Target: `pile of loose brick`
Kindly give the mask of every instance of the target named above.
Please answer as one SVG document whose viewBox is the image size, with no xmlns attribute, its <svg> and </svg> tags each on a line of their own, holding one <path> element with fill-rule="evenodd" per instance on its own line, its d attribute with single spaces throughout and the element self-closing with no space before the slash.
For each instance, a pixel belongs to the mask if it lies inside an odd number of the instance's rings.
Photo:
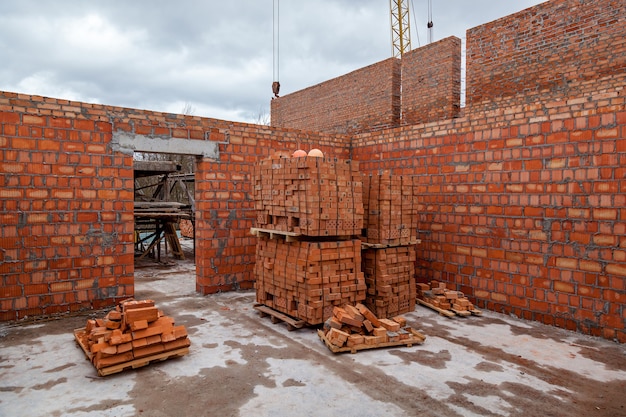
<svg viewBox="0 0 626 417">
<path fill-rule="evenodd" d="M 414 246 L 417 240 L 417 223 L 418 205 L 413 186 L 413 177 L 397 176 L 387 172 L 374 175 L 364 176 L 363 197 L 366 229 L 362 239 L 371 246 L 363 251 L 363 269 L 368 289 L 365 303 L 378 317 L 389 317 L 413 311 L 415 307 L 416 292 L 415 281 L 415 267 L 416 255 Z"/>
<path fill-rule="evenodd" d="M 194 238 L 194 227 L 192 221 L 188 219 L 181 219 L 179 223 L 179 228 L 182 236 L 185 237 L 190 238 Z"/>
<path fill-rule="evenodd" d="M 450 310 L 456 312 L 467 312 L 466 314 L 477 311 L 474 306 L 464 294 L 463 292 L 447 289 L 445 282 L 439 282 L 434 280 L 429 283 L 417 283 L 417 296 L 426 303 L 442 310 Z"/>
<path fill-rule="evenodd" d="M 363 225 L 362 181 L 357 162 L 331 158 L 305 157 L 295 158 L 273 157 L 261 161 L 255 166 L 253 180 L 253 198 L 255 202 L 256 220 L 257 227 L 279 231 L 292 232 L 308 236 L 345 236 L 360 235 Z"/>
<path fill-rule="evenodd" d="M 119 372 L 130 367 L 143 366 L 156 359 L 161 360 L 187 354 L 190 343 L 185 326 L 176 326 L 173 318 L 166 316 L 155 307 L 154 300 L 127 300 L 120 303 L 103 318 L 87 320 L 85 329 L 79 329 L 74 332 L 77 341 L 100 374 L 104 375 Z"/>
<path fill-rule="evenodd" d="M 413 341 L 413 330 L 407 325 L 405 317 L 397 316 L 390 319 L 386 318 L 379 318 L 364 305 L 359 303 L 353 306 L 349 304 L 334 308 L 332 317 L 325 322 L 322 332 L 326 341 L 336 348 L 348 347 L 357 349 L 361 347 L 377 347 L 390 343 L 401 343 L 407 341 Z M 419 342 L 423 341 L 422 337 Z"/>
</svg>

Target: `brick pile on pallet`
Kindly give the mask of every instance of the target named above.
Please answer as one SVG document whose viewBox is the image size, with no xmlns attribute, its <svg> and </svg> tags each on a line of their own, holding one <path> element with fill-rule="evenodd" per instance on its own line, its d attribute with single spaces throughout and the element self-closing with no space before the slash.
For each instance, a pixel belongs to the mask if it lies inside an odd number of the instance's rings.
<svg viewBox="0 0 626 417">
<path fill-rule="evenodd" d="M 257 302 L 295 318 L 303 320 L 312 325 L 321 324 L 332 314 L 333 307 L 349 303 L 353 304 L 364 300 L 366 289 L 364 277 L 361 271 L 361 244 L 359 239 L 321 242 L 301 241 L 288 242 L 282 239 L 271 239 L 264 237 L 259 237 L 257 245 L 255 270 Z"/>
<path fill-rule="evenodd" d="M 253 196 L 256 214 L 256 227 L 264 229 L 287 232 L 311 236 L 352 236 L 360 234 L 363 226 L 362 178 L 358 168 L 358 162 L 329 158 L 308 157 L 282 158 L 269 158 L 261 161 L 255 166 L 253 180 Z"/>
<path fill-rule="evenodd" d="M 361 241 L 352 237 L 360 235 L 363 226 L 362 177 L 358 169 L 358 163 L 352 161 L 308 156 L 297 158 L 271 158 L 260 161 L 254 168 L 253 191 L 256 214 L 255 230 L 259 230 L 255 266 L 257 302 L 311 325 L 321 324 L 332 315 L 332 307 L 348 303 L 356 303 L 365 300 L 366 287 L 361 267 Z M 266 234 L 269 230 L 276 233 Z"/>
<path fill-rule="evenodd" d="M 416 298 L 415 275 L 415 266 L 416 254 L 414 246 L 417 241 L 417 213 L 418 201 L 413 191 L 413 177 L 391 175 L 389 172 L 380 174 L 364 176 L 363 197 L 364 204 L 365 228 L 363 239 L 369 248 L 364 249 L 362 258 L 368 293 L 364 304 L 380 317 L 389 317 L 414 311 Z"/>
<path fill-rule="evenodd" d="M 417 283 L 418 298 L 437 308 L 444 310 L 451 310 L 457 312 L 468 312 L 476 311 L 474 306 L 464 294 L 463 292 L 453 290 L 449 290 L 444 282 L 439 282 L 434 280 L 429 283 Z"/>
<path fill-rule="evenodd" d="M 75 338 L 100 375 L 106 375 L 127 369 L 145 365 L 154 360 L 162 360 L 187 354 L 190 343 L 185 326 L 176 326 L 173 318 L 166 316 L 155 307 L 154 300 L 127 300 L 120 303 L 103 318 L 87 320 L 86 327 L 75 331 Z"/>
<path fill-rule="evenodd" d="M 386 245 L 405 245 L 414 244 L 417 238 L 418 202 L 414 194 L 414 177 L 393 175 L 388 172 L 375 175 L 363 175 L 363 190 L 364 224 L 365 232 L 362 238 L 364 242 Z"/>
<path fill-rule="evenodd" d="M 390 317 L 409 312 L 415 309 L 416 296 L 415 269 L 416 252 L 414 246 L 398 246 L 386 248 L 371 248 L 363 249 L 362 256 L 362 269 L 364 273 L 367 287 L 367 294 L 364 304 L 379 317 Z"/>
</svg>

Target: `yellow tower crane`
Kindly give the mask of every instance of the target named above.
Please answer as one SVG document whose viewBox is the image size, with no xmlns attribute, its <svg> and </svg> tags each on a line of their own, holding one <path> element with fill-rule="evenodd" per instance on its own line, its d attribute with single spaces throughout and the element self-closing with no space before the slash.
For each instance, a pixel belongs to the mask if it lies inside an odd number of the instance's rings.
<svg viewBox="0 0 626 417">
<path fill-rule="evenodd" d="M 391 31 L 392 39 L 392 56 L 400 58 L 406 52 L 411 51 L 410 25 L 409 10 L 409 0 L 390 0 Z"/>
</svg>

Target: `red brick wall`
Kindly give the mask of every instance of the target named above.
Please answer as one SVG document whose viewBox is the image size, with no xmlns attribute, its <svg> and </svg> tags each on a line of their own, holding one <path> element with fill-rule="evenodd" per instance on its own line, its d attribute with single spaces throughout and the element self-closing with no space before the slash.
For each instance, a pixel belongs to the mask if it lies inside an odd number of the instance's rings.
<svg viewBox="0 0 626 417">
<path fill-rule="evenodd" d="M 457 117 L 460 110 L 461 41 L 454 36 L 406 53 L 401 60 L 391 58 L 345 75 L 273 100 L 271 104 L 272 126 L 347 134 L 397 127 L 401 125 L 420 123 Z"/>
<path fill-rule="evenodd" d="M 461 71 L 461 39 L 454 37 L 450 37 L 411 51 L 402 56 L 402 124 L 415 124 L 457 117 L 460 111 Z"/>
<path fill-rule="evenodd" d="M 9 110 L 4 104 L 0 112 L 0 320 L 10 320 L 104 306 L 133 295 L 133 230 L 132 226 L 133 194 L 132 158 L 121 154 L 112 155 L 108 148 L 111 138 L 111 124 L 97 120 L 85 120 L 65 112 L 73 113 L 77 104 L 64 101 L 48 102 L 41 105 L 53 107 L 55 112 L 40 113 Z M 28 100 L 16 99 L 13 105 L 20 109 L 29 106 Z"/>
<path fill-rule="evenodd" d="M 424 244 L 418 246 L 418 279 L 423 282 L 434 279 L 446 282 L 469 295 L 481 307 L 626 343 L 626 108 L 624 59 L 626 55 L 624 6 L 611 1 L 588 2 L 594 6 L 568 1 L 552 1 L 468 32 L 468 45 L 485 52 L 485 66 L 477 66 L 477 57 L 468 58 L 469 103 L 463 117 L 435 124 L 418 125 L 400 130 L 359 135 L 353 142 L 353 158 L 359 161 L 362 170 L 373 172 L 391 168 L 396 174 L 415 175 L 421 183 L 421 209 L 419 230 Z M 499 41 L 514 33 L 532 35 L 536 21 L 527 16 L 541 16 L 543 28 L 552 28 L 548 38 L 535 37 L 533 43 L 511 55 L 509 43 Z M 563 67 L 544 67 L 536 70 L 524 65 L 528 49 L 548 60 L 557 44 L 567 51 Z M 594 22 L 592 48 L 583 47 L 592 39 L 574 42 L 577 48 L 568 47 L 578 30 L 572 22 Z M 545 81 L 561 70 L 568 78 L 566 90 Z M 580 59 L 581 75 L 574 74 L 575 60 Z M 540 46 L 547 41 L 547 52 Z"/>
<path fill-rule="evenodd" d="M 249 233 L 254 217 L 250 194 L 251 170 L 255 162 L 277 151 L 291 153 L 298 148 L 319 148 L 329 156 L 350 158 L 347 138 L 229 122 L 212 119 L 84 103 L 0 91 L 0 310 L 0 321 L 107 306 L 134 295 L 133 224 L 133 179 L 132 156 L 116 151 L 112 143 L 113 132 L 126 132 L 149 136 L 219 141 L 219 160 L 205 158 L 198 161 L 196 179 L 196 246 L 197 290 L 203 294 L 252 287 L 256 238 Z"/>
<path fill-rule="evenodd" d="M 586 333 L 626 342 L 626 127 L 626 99 L 615 91 L 586 97 L 585 115 L 574 115 L 563 102 L 543 103 L 532 108 L 534 114 L 519 118 L 522 107 L 510 108 L 507 117 L 497 111 L 462 118 L 435 126 L 420 125 L 390 134 L 364 135 L 355 142 L 353 158 L 359 161 L 362 170 L 370 172 L 391 168 L 395 174 L 416 175 L 420 183 L 419 234 L 423 242 L 418 247 L 418 282 L 434 279 L 447 282 L 467 295 L 481 307 Z"/>
<path fill-rule="evenodd" d="M 276 99 L 271 101 L 271 125 L 275 127 L 283 127 L 343 134 L 384 128 L 398 125 L 400 114 L 400 61 L 394 58 L 390 58 L 348 74 Z"/>
<path fill-rule="evenodd" d="M 621 78 L 626 70 L 626 47 L 624 41 L 626 30 L 626 6 L 622 0 L 580 1 L 576 0 L 552 0 L 467 31 L 467 107 L 479 106 L 493 108 L 509 104 L 520 104 L 553 99 L 565 96 L 580 96 L 602 90 L 598 80 L 607 79 L 608 86 L 616 84 L 615 77 Z"/>
</svg>

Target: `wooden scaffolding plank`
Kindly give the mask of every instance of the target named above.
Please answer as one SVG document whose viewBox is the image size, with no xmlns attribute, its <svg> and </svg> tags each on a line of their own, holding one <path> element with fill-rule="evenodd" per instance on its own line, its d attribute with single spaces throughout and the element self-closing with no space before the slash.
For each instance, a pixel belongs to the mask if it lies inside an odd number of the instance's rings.
<svg viewBox="0 0 626 417">
<path fill-rule="evenodd" d="M 177 232 L 175 228 L 173 223 L 167 222 L 165 225 L 164 230 L 167 241 L 170 245 L 172 252 L 178 260 L 179 259 L 184 260 L 185 258 L 182 247 L 178 238 Z"/>
</svg>

